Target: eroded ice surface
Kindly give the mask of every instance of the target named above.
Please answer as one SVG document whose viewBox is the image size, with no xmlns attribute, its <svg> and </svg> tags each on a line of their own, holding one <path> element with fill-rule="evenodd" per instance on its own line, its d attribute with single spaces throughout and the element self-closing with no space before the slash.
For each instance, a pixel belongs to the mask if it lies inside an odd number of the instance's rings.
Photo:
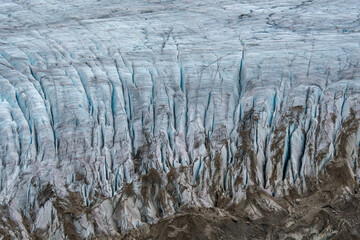
<svg viewBox="0 0 360 240">
<path fill-rule="evenodd" d="M 326 165 L 343 158 L 355 176 L 359 177 L 360 59 L 360 6 L 357 0 L 341 1 L 320 0 L 308 1 L 289 0 L 279 1 L 123 1 L 14 1 L 4 0 L 0 4 L 0 199 L 2 205 L 0 227 L 13 237 L 26 238 L 38 236 L 42 238 L 85 237 L 93 235 L 114 236 L 127 229 L 150 223 L 175 212 L 181 206 L 187 204 L 212 206 L 225 197 L 236 203 L 245 198 L 248 186 L 256 186 L 276 196 L 286 195 L 290 186 L 300 193 L 306 192 L 309 180 L 316 181 Z"/>
</svg>

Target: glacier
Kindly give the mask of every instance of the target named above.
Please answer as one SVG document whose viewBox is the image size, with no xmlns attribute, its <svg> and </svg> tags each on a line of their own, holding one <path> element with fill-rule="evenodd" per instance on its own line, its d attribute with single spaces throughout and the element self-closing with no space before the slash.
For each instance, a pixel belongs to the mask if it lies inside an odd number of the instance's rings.
<svg viewBox="0 0 360 240">
<path fill-rule="evenodd" d="M 247 196 L 249 189 L 260 189 L 274 197 L 287 196 L 292 191 L 304 195 L 314 184 L 322 185 L 322 176 L 331 176 L 328 166 L 341 162 L 352 177 L 359 183 L 360 129 L 360 18 L 358 1 L 318 0 L 243 1 L 225 0 L 209 1 L 153 0 L 145 1 L 83 0 L 79 1 L 3 0 L 0 4 L 0 176 L 0 234 L 13 239 L 82 239 L 99 236 L 103 239 L 118 236 L 130 229 L 137 228 L 174 214 L 184 205 L 209 207 L 241 203 Z"/>
</svg>

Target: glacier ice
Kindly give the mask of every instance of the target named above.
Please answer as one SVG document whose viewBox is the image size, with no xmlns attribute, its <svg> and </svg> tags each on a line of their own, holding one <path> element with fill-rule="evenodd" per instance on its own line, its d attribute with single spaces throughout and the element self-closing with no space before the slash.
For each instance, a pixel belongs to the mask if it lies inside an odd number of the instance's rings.
<svg viewBox="0 0 360 240">
<path fill-rule="evenodd" d="M 319 182 L 319 176 L 326 173 L 326 165 L 336 161 L 345 160 L 353 175 L 359 180 L 360 111 L 359 20 L 356 1 L 308 1 L 301 4 L 295 0 L 267 1 L 156 1 L 65 1 L 16 1 L 5 0 L 0 3 L 0 193 L 1 212 L 0 231 L 6 230 L 11 238 L 62 238 L 66 237 L 113 236 L 146 223 L 155 223 L 159 218 L 175 213 L 182 205 L 215 206 L 226 197 L 236 203 L 245 198 L 248 186 L 256 186 L 276 196 L 285 196 L 292 187 L 300 194 L 307 192 L 308 178 Z"/>
</svg>

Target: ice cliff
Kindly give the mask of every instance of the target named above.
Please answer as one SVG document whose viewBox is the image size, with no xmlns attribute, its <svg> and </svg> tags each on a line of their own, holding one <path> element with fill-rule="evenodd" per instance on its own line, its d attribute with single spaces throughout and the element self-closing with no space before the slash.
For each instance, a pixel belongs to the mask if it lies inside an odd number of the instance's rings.
<svg viewBox="0 0 360 240">
<path fill-rule="evenodd" d="M 186 205 L 209 206 L 242 202 L 251 186 L 262 189 L 274 196 L 285 196 L 291 191 L 305 194 L 311 184 L 321 184 L 320 176 L 327 174 L 327 166 L 342 160 L 355 179 L 359 178 L 360 112 L 360 5 L 357 0 L 342 1 L 338 0 L 220 1 L 151 0 L 147 1 L 106 1 L 4 0 L 0 5 L 0 234 L 19 239 L 41 238 L 72 239 L 97 236 L 114 237 L 130 229 L 175 213 L 179 207 Z"/>
</svg>

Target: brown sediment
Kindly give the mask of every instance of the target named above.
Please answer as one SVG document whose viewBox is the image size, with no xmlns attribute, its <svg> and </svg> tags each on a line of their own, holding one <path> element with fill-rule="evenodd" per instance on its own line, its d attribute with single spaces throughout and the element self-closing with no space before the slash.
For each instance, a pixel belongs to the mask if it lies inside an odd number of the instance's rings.
<svg viewBox="0 0 360 240">
<path fill-rule="evenodd" d="M 348 154 L 346 150 L 348 145 L 349 138 L 353 136 L 358 131 L 359 127 L 359 119 L 356 118 L 356 113 L 354 109 L 350 109 L 350 116 L 343 122 L 341 126 L 341 130 L 337 137 L 337 146 L 336 157 L 343 158 L 348 158 L 347 153 Z"/>
<path fill-rule="evenodd" d="M 37 197 L 38 202 L 40 207 L 43 207 L 46 202 L 51 199 L 54 195 L 54 193 L 51 185 L 48 183 L 39 193 Z"/>
<path fill-rule="evenodd" d="M 285 198 L 274 197 L 254 186 L 247 189 L 247 199 L 239 204 L 229 206 L 225 208 L 190 208 L 182 207 L 179 212 L 172 216 L 163 219 L 148 228 L 146 232 L 139 234 L 139 230 L 135 230 L 125 235 L 123 239 L 133 239 L 134 235 L 138 240 L 153 239 L 229 239 L 279 239 L 283 240 L 290 239 L 360 239 L 360 201 L 359 184 L 353 181 L 351 176 L 338 174 L 333 181 L 325 176 L 321 179 L 325 182 L 323 187 L 311 192 L 304 196 L 300 197 L 295 190 L 289 191 L 289 195 Z M 338 164 L 327 170 L 332 172 L 344 170 L 342 164 Z M 344 189 L 351 186 L 350 192 Z"/>
<path fill-rule="evenodd" d="M 135 193 L 133 188 L 133 184 L 132 182 L 130 183 L 125 183 L 124 182 L 122 191 L 127 197 L 131 197 L 135 195 Z"/>
<path fill-rule="evenodd" d="M 156 187 L 160 187 L 160 186 L 162 182 L 160 174 L 158 173 L 156 169 L 152 168 L 149 171 L 149 173 L 141 176 L 141 195 L 143 199 L 145 205 L 147 205 L 150 196 L 155 196 L 156 188 Z"/>
<path fill-rule="evenodd" d="M 84 207 L 83 200 L 79 194 L 75 192 L 68 191 L 68 196 L 66 200 L 58 198 L 54 199 L 52 203 L 57 212 L 58 219 L 63 226 L 65 236 L 69 239 L 82 239 L 77 231 L 74 223 L 74 219 L 75 219 L 86 212 L 86 207 Z"/>
<path fill-rule="evenodd" d="M 270 150 L 274 153 L 271 158 L 271 160 L 273 164 L 273 170 L 269 180 L 270 185 L 274 185 L 277 175 L 278 169 L 278 165 L 282 160 L 284 152 L 285 143 L 286 131 L 286 127 L 285 125 L 281 125 L 275 129 L 273 133 L 274 136 L 270 146 Z"/>
</svg>

